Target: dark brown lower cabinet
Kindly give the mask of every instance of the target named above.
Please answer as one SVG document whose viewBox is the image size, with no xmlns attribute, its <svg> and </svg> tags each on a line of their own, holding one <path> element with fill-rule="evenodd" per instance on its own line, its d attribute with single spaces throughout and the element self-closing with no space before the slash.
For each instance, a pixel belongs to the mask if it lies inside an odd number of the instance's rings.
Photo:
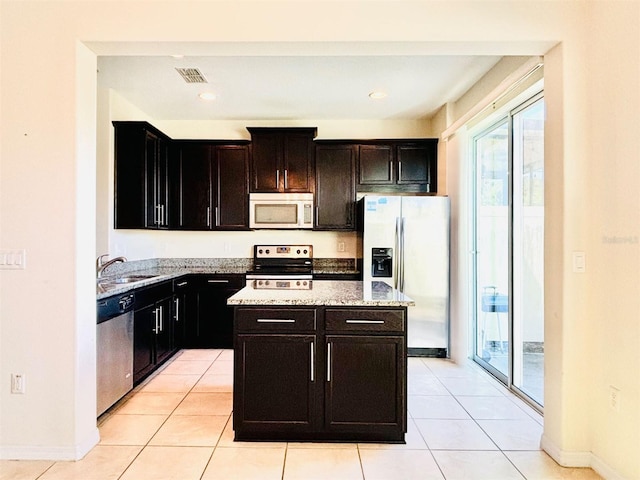
<svg viewBox="0 0 640 480">
<path fill-rule="evenodd" d="M 270 434 L 275 423 L 281 433 L 293 434 L 303 432 L 310 432 L 317 428 L 316 386 L 317 382 L 313 372 L 316 343 L 316 335 L 280 335 L 276 334 L 256 335 L 238 335 L 236 346 L 237 354 L 244 367 L 238 374 L 238 397 L 241 403 L 234 407 L 234 420 L 240 431 L 248 429 L 257 434 Z"/>
<path fill-rule="evenodd" d="M 136 307 L 134 313 L 134 360 L 133 377 L 134 385 L 138 383 L 174 354 L 176 349 L 174 342 L 173 298 L 171 294 L 171 281 L 159 285 L 143 289 L 137 293 Z"/>
<path fill-rule="evenodd" d="M 385 436 L 393 437 L 404 431 L 405 409 L 403 387 L 403 378 L 405 351 L 402 337 L 355 335 L 326 335 L 326 345 L 328 362 L 325 392 L 325 420 L 327 429 L 337 432 L 358 432 L 364 435 L 378 435 L 384 432 Z"/>
<path fill-rule="evenodd" d="M 183 343 L 183 348 L 233 348 L 233 308 L 226 305 L 227 299 L 246 285 L 245 276 L 238 274 L 216 274 L 206 275 L 191 275 L 192 307 L 189 314 L 185 316 L 185 331 Z"/>
<path fill-rule="evenodd" d="M 274 307 L 244 306 L 235 308 L 234 355 L 234 427 L 236 440 L 343 441 L 403 443 L 406 430 L 406 308 L 377 308 Z"/>
</svg>

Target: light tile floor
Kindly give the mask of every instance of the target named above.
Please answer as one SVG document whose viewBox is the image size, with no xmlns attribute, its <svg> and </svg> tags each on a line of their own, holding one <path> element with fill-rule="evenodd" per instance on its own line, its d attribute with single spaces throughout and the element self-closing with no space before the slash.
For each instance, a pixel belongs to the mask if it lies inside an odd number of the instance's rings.
<svg viewBox="0 0 640 480">
<path fill-rule="evenodd" d="M 408 386 L 409 427 L 405 445 L 255 442 L 234 442 L 231 425 L 233 352 L 229 350 L 185 350 L 180 352 L 156 374 L 139 386 L 98 420 L 101 442 L 79 462 L 23 461 L 0 461 L 0 480 L 159 480 L 268 479 L 397 480 L 462 479 L 466 480 L 535 479 L 600 479 L 591 469 L 570 469 L 560 467 L 539 448 L 543 418 L 474 364 L 457 365 L 447 360 L 410 358 Z"/>
</svg>

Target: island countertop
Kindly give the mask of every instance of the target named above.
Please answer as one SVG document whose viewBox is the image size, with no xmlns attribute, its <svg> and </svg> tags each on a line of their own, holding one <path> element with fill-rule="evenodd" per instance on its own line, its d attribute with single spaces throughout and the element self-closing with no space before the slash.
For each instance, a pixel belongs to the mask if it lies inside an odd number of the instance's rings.
<svg viewBox="0 0 640 480">
<path fill-rule="evenodd" d="M 244 305 L 302 305 L 349 306 L 373 306 L 386 307 L 412 306 L 416 303 L 407 296 L 383 282 L 314 280 L 310 290 L 298 290 L 256 289 L 251 286 L 247 286 L 229 298 L 226 303 L 231 306 Z"/>
</svg>

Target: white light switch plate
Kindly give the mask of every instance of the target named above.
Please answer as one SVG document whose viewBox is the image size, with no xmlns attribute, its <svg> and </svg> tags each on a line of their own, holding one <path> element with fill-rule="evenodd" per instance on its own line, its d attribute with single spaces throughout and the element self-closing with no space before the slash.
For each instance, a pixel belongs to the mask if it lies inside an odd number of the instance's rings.
<svg viewBox="0 0 640 480">
<path fill-rule="evenodd" d="M 26 269 L 26 251 L 23 249 L 0 249 L 0 269 L 8 270 L 9 269 Z"/>
<path fill-rule="evenodd" d="M 574 251 L 572 261 L 573 259 L 573 273 L 584 273 L 586 270 L 586 257 L 585 252 L 578 251 Z"/>
</svg>

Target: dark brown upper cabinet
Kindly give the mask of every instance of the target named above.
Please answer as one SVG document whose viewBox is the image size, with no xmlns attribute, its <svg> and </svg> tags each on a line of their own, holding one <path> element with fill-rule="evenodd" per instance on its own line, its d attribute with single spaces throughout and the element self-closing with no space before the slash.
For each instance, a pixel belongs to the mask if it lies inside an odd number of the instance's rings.
<svg viewBox="0 0 640 480">
<path fill-rule="evenodd" d="M 355 168 L 356 146 L 349 144 L 322 144 L 318 142 L 316 145 L 315 170 L 316 193 L 315 197 L 316 203 L 315 230 L 355 230 Z"/>
<path fill-rule="evenodd" d="M 359 159 L 359 185 L 394 185 L 394 158 L 392 145 L 358 145 Z"/>
<path fill-rule="evenodd" d="M 317 128 L 268 128 L 248 127 L 251 137 L 251 178 L 250 191 L 267 193 L 284 192 L 296 193 L 313 192 L 314 139 L 317 133 Z"/>
<path fill-rule="evenodd" d="M 113 121 L 115 132 L 115 228 L 127 229 L 150 228 L 168 228 L 170 219 L 169 206 L 169 187 L 168 160 L 170 139 L 165 135 L 147 122 L 137 121 Z"/>
<path fill-rule="evenodd" d="M 357 190 L 367 192 L 402 192 L 437 193 L 437 139 L 425 139 L 423 140 L 404 140 L 390 141 L 384 140 L 362 143 L 358 144 L 358 175 Z"/>
<path fill-rule="evenodd" d="M 234 144 L 206 141 L 183 141 L 174 141 L 171 172 L 172 186 L 172 228 L 188 230 L 239 230 L 248 228 L 248 170 L 249 148 L 246 141 Z"/>
</svg>

